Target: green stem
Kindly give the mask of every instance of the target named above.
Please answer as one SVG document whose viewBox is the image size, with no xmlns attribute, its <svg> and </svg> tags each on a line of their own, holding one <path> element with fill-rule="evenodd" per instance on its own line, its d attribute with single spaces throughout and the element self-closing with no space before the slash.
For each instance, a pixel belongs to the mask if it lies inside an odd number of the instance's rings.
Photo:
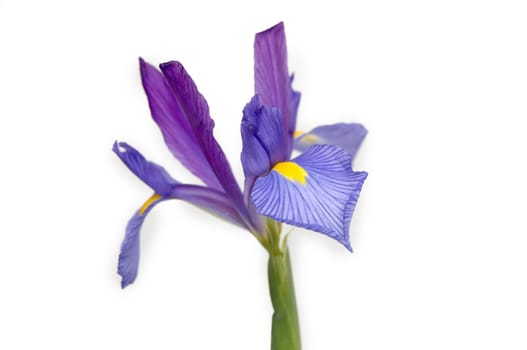
<svg viewBox="0 0 527 350">
<path fill-rule="evenodd" d="M 301 350 L 300 334 L 293 280 L 288 248 L 285 241 L 281 248 L 278 240 L 274 242 L 269 252 L 268 275 L 270 292 L 274 313 L 272 319 L 272 331 L 271 350 Z"/>
</svg>

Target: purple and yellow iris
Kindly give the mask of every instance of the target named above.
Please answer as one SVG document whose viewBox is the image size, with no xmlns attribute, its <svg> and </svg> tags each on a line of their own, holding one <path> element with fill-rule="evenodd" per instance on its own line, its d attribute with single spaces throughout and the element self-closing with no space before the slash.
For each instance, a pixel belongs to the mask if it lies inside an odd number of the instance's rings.
<svg viewBox="0 0 527 350">
<path fill-rule="evenodd" d="M 255 95 L 244 108 L 241 129 L 243 145 L 241 156 L 245 177 L 244 192 L 240 189 L 225 155 L 213 135 L 214 123 L 210 116 L 207 103 L 182 65 L 176 61 L 160 64 L 160 71 L 140 58 L 141 76 L 153 119 L 158 124 L 169 150 L 186 168 L 203 181 L 204 185 L 182 184 L 171 177 L 164 168 L 145 159 L 137 150 L 125 143 L 115 143 L 113 150 L 135 175 L 154 191 L 128 223 L 119 258 L 118 274 L 122 276 L 122 288 L 134 282 L 137 275 L 139 262 L 140 230 L 146 216 L 157 204 L 170 199 L 179 199 L 189 202 L 249 231 L 263 242 L 267 234 L 265 222 L 266 218 L 319 232 L 333 238 L 350 250 L 349 229 L 351 218 L 367 173 L 352 170 L 351 162 L 367 132 L 361 124 L 337 124 L 318 127 L 305 134 L 295 130 L 300 94 L 292 89 L 292 80 L 287 67 L 287 51 L 283 22 L 265 31 L 256 34 L 254 46 L 255 54 Z M 293 148 L 304 153 L 292 159 Z"/>
</svg>

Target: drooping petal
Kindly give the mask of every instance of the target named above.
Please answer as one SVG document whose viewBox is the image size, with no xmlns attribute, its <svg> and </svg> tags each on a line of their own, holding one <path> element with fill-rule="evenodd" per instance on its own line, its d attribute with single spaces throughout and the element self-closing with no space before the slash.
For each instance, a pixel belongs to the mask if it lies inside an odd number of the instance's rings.
<svg viewBox="0 0 527 350">
<path fill-rule="evenodd" d="M 159 195 L 164 198 L 173 198 L 183 200 L 195 205 L 242 227 L 247 228 L 243 221 L 229 199 L 224 192 L 208 187 L 193 185 L 182 184 L 174 179 L 167 173 L 165 169 L 158 165 L 145 159 L 138 151 L 131 146 L 123 142 L 119 143 L 115 142 L 113 150 L 131 171 L 148 185 Z"/>
<path fill-rule="evenodd" d="M 324 234 L 335 239 L 351 251 L 351 246 L 349 242 L 349 227 L 352 215 L 364 181 L 367 176 L 367 172 L 356 172 L 351 169 L 351 156 L 340 148 L 332 145 L 316 145 L 309 148 L 302 154 L 290 162 L 279 163 L 265 176 L 257 179 L 252 189 L 251 196 L 258 213 L 289 224 L 310 229 Z"/>
<path fill-rule="evenodd" d="M 173 188 L 178 182 L 171 177 L 164 168 L 152 162 L 146 160 L 143 155 L 134 148 L 126 143 L 122 142 L 115 142 L 113 146 L 113 150 L 131 171 L 156 192 L 164 196 L 169 196 Z"/>
<path fill-rule="evenodd" d="M 246 176 L 259 176 L 267 172 L 273 164 L 286 160 L 288 156 L 285 141 L 285 135 L 281 120 L 281 114 L 279 109 L 261 105 L 259 101 L 258 95 L 255 95 L 245 107 L 243 111 L 243 116 L 241 125 L 241 129 L 243 145 L 241 156 L 242 163 Z"/>
<path fill-rule="evenodd" d="M 307 133 L 298 133 L 298 134 L 294 141 L 294 148 L 300 151 L 304 151 L 309 147 L 316 144 L 328 144 L 340 146 L 345 150 L 354 158 L 362 142 L 367 134 L 367 130 L 363 125 L 355 123 L 340 123 L 336 124 L 319 126 Z"/>
<path fill-rule="evenodd" d="M 159 65 L 177 101 L 184 118 L 188 121 L 188 126 L 191 132 L 199 146 L 204 160 L 209 168 L 215 176 L 219 186 L 211 186 L 217 189 L 221 189 L 231 201 L 244 220 L 251 222 L 250 215 L 243 201 L 243 196 L 230 167 L 225 155 L 213 135 L 214 123 L 209 114 L 209 109 L 207 103 L 182 65 L 178 62 L 173 61 Z"/>
<path fill-rule="evenodd" d="M 122 243 L 119 258 L 118 273 L 122 278 L 121 286 L 124 288 L 135 281 L 138 271 L 140 251 L 140 234 L 143 223 L 147 215 L 156 204 L 169 199 L 180 199 L 192 204 L 206 211 L 230 222 L 245 229 L 248 228 L 225 194 L 214 189 L 201 186 L 177 184 L 173 187 L 169 196 L 163 196 L 157 193 L 151 196 L 134 215 L 128 222 L 125 233 L 125 237 Z"/>
<path fill-rule="evenodd" d="M 262 103 L 267 106 L 279 108 L 282 113 L 283 123 L 287 138 L 286 141 L 288 156 L 292 148 L 292 136 L 295 129 L 296 119 L 294 100 L 298 100 L 299 95 L 294 95 L 291 86 L 291 81 L 288 73 L 287 60 L 287 51 L 284 27 L 282 22 L 262 32 L 256 34 L 254 43 L 255 75 L 255 93 L 259 95 Z"/>
<path fill-rule="evenodd" d="M 188 169 L 202 180 L 206 184 L 214 188 L 221 189 L 222 187 L 214 171 L 211 167 L 189 120 L 191 118 L 199 118 L 194 115 L 189 115 L 188 104 L 196 104 L 201 105 L 208 118 L 208 108 L 204 99 L 195 89 L 194 94 L 190 96 L 187 95 L 183 96 L 175 94 L 162 73 L 154 67 L 140 58 L 140 66 L 143 85 L 148 99 L 152 116 L 154 120 L 158 125 L 163 135 L 165 141 L 169 149 L 176 158 Z"/>
<path fill-rule="evenodd" d="M 126 228 L 124 240 L 121 245 L 121 249 L 119 257 L 118 268 L 118 273 L 122 278 L 121 283 L 121 287 L 124 288 L 135 281 L 138 271 L 140 252 L 140 233 L 144 220 L 153 207 L 162 201 L 167 199 L 160 196 L 161 195 L 153 194 L 133 216 L 129 221 Z"/>
</svg>

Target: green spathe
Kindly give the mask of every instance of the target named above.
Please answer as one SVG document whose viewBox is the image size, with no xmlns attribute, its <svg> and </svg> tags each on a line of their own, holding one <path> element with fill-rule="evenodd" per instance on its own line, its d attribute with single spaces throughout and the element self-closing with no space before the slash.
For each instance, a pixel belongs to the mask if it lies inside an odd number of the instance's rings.
<svg viewBox="0 0 527 350">
<path fill-rule="evenodd" d="M 272 321 L 271 350 L 300 350 L 301 346 L 299 325 L 295 294 L 289 252 L 286 238 L 281 242 L 280 237 L 281 225 L 277 223 L 272 224 L 270 219 L 268 225 L 270 239 L 266 247 L 269 253 L 268 272 L 270 295 L 274 311 Z"/>
</svg>

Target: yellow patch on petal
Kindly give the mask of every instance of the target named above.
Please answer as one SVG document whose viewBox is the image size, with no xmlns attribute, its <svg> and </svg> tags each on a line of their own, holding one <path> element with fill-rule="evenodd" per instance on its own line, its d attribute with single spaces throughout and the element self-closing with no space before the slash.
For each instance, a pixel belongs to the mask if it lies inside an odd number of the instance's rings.
<svg viewBox="0 0 527 350">
<path fill-rule="evenodd" d="M 158 194 L 154 194 L 143 204 L 139 211 L 139 215 L 143 215 L 148 208 L 154 203 L 160 199 L 162 198 L 162 196 Z"/>
<path fill-rule="evenodd" d="M 293 162 L 281 162 L 276 164 L 273 168 L 274 171 L 276 171 L 290 181 L 294 181 L 298 182 L 303 185 L 305 185 L 308 174 L 306 170 L 297 164 Z"/>
<path fill-rule="evenodd" d="M 319 137 L 309 133 L 305 133 L 300 131 L 295 131 L 293 137 L 295 138 L 293 139 L 301 138 L 301 143 L 306 143 L 310 145 L 318 144 L 321 142 L 320 141 Z"/>
<path fill-rule="evenodd" d="M 295 139 L 303 135 L 305 133 L 300 131 L 295 131 L 293 136 L 294 136 Z"/>
<path fill-rule="evenodd" d="M 316 136 L 312 134 L 306 134 L 301 140 L 300 142 L 304 142 L 309 144 L 311 145 L 318 144 L 320 141 L 320 139 Z"/>
</svg>

